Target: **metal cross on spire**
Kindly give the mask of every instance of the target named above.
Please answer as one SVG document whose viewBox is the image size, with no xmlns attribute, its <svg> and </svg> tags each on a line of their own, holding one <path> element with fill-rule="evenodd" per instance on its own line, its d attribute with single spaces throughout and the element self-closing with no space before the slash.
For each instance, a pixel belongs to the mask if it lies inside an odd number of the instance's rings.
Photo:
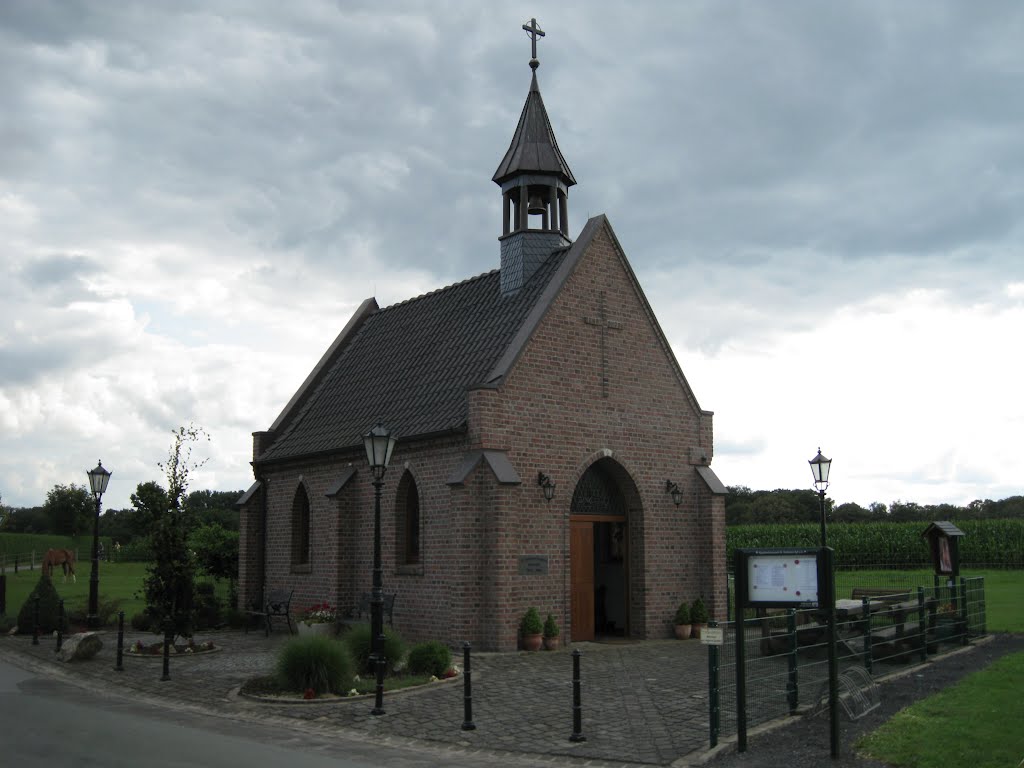
<svg viewBox="0 0 1024 768">
<path fill-rule="evenodd" d="M 524 29 L 531 38 L 531 45 L 532 55 L 531 66 L 537 59 L 537 39 L 546 35 L 538 26 L 535 18 L 532 18 L 528 24 L 523 24 L 522 28 Z"/>
</svg>

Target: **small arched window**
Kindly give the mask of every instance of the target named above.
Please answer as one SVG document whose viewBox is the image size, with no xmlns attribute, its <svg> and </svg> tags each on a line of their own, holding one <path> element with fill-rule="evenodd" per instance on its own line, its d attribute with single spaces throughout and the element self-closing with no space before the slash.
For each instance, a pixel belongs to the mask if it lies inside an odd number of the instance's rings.
<svg viewBox="0 0 1024 768">
<path fill-rule="evenodd" d="M 296 492 L 292 508 L 292 545 L 291 549 L 292 555 L 292 565 L 307 565 L 310 561 L 310 503 L 304 486 L 300 484 Z"/>
<path fill-rule="evenodd" d="M 396 502 L 396 554 L 398 561 L 398 565 L 416 565 L 420 563 L 421 520 L 419 495 L 417 485 L 411 473 L 406 471 L 399 484 Z"/>
</svg>

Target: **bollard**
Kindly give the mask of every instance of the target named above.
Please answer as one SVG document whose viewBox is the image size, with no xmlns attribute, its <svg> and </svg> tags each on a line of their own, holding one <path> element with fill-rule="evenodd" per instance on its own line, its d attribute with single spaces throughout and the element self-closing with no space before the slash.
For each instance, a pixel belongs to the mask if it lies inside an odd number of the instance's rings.
<svg viewBox="0 0 1024 768">
<path fill-rule="evenodd" d="M 0 616 L 6 615 L 6 575 L 0 570 Z"/>
<path fill-rule="evenodd" d="M 720 711 L 719 678 L 720 665 L 719 654 L 719 645 L 708 645 L 708 652 L 709 672 L 708 676 L 709 684 L 709 710 L 710 744 L 712 748 L 717 747 L 720 728 Z M 716 620 L 710 620 L 708 626 L 711 628 L 719 626 Z"/>
<path fill-rule="evenodd" d="M 572 654 L 573 660 L 573 732 L 569 739 L 572 742 L 581 742 L 586 741 L 586 737 L 582 734 L 581 725 L 582 715 L 580 683 L 580 661 L 581 653 L 579 649 L 575 649 Z"/>
<path fill-rule="evenodd" d="M 123 671 L 123 650 L 124 628 L 124 611 L 118 611 L 118 629 L 115 671 Z"/>
<path fill-rule="evenodd" d="M 165 623 L 163 655 L 163 672 L 160 681 L 170 681 L 169 668 L 169 650 L 172 637 L 171 630 L 168 623 Z"/>
<path fill-rule="evenodd" d="M 471 676 L 471 644 L 466 640 L 463 645 L 463 649 L 464 655 L 463 660 L 464 666 L 463 670 L 464 682 L 464 720 L 461 729 L 465 731 L 477 729 L 472 717 L 472 699 Z"/>
<path fill-rule="evenodd" d="M 32 645 L 39 645 L 39 604 L 40 598 L 36 595 L 34 598 L 33 621 L 33 636 Z"/>
<path fill-rule="evenodd" d="M 16 575 L 19 571 L 19 557 L 16 553 L 14 563 L 14 572 Z"/>
<path fill-rule="evenodd" d="M 63 630 L 65 619 L 65 610 L 64 599 L 59 599 L 59 612 L 55 653 L 59 653 L 62 647 L 63 635 Z"/>
</svg>

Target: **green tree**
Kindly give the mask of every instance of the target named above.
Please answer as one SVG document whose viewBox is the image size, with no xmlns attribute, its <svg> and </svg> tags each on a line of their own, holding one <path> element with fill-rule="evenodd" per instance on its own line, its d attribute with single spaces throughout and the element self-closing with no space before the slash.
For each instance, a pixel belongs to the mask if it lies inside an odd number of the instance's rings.
<svg viewBox="0 0 1024 768">
<path fill-rule="evenodd" d="M 217 579 L 227 579 L 229 583 L 229 593 L 232 606 L 235 602 L 235 584 L 238 576 L 239 558 L 239 533 L 215 524 L 208 524 L 197 527 L 189 536 L 189 547 L 194 552 L 197 565 L 208 574 Z"/>
<path fill-rule="evenodd" d="M 216 524 L 228 530 L 238 531 L 239 527 L 239 513 L 234 504 L 244 491 L 221 491 L 199 490 L 190 492 L 186 498 L 185 507 L 195 518 L 198 525 Z"/>
<path fill-rule="evenodd" d="M 191 424 L 175 431 L 167 461 L 158 464 L 167 479 L 166 504 L 159 506 L 159 494 L 148 495 L 145 501 L 146 507 L 152 516 L 151 539 L 155 561 L 148 569 L 144 584 L 148 612 L 164 627 L 165 635 L 191 635 L 195 562 L 188 545 L 188 539 L 193 523 L 183 503 L 187 493 L 191 474 L 202 466 L 206 460 L 196 461 L 191 457 L 193 444 L 208 437 L 203 429 Z"/>
<path fill-rule="evenodd" d="M 91 533 L 96 510 L 95 501 L 90 492 L 83 486 L 73 484 L 69 485 L 56 484 L 47 494 L 44 509 L 50 521 L 50 531 L 56 534 L 76 536 L 80 534 Z"/>
</svg>

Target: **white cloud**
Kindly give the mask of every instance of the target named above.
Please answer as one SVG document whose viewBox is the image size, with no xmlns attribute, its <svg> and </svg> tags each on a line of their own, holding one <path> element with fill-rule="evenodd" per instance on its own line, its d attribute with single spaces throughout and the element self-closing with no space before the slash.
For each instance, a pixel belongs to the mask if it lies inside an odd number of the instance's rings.
<svg viewBox="0 0 1024 768">
<path fill-rule="evenodd" d="M 0 9 L 0 428 L 0 491 L 6 504 L 34 505 L 55 482 L 79 482 L 98 456 L 115 472 L 107 504 L 125 506 L 135 483 L 156 478 L 174 428 L 193 419 L 211 433 L 210 458 L 196 482 L 224 489 L 249 485 L 250 433 L 268 426 L 364 297 L 388 305 L 497 267 L 501 197 L 490 179 L 512 135 L 529 84 L 528 43 L 517 8 L 466 3 L 299 2 L 276 6 L 207 3 L 56 6 L 14 1 Z M 716 411 L 717 469 L 727 483 L 761 487 L 808 485 L 805 462 L 819 445 L 836 459 L 833 496 L 843 501 L 954 501 L 1024 492 L 1011 438 L 1024 419 L 1014 391 L 1012 340 L 1021 337 L 1024 226 L 1024 116 L 1018 106 L 1024 9 L 1010 2 L 967 8 L 954 2 L 866 3 L 840 6 L 781 1 L 768 9 L 724 3 L 638 5 L 625 25 L 614 5 L 572 1 L 545 10 L 538 77 L 562 149 L 579 182 L 569 197 L 573 231 L 590 215 L 607 212 L 702 405 Z"/>
</svg>

